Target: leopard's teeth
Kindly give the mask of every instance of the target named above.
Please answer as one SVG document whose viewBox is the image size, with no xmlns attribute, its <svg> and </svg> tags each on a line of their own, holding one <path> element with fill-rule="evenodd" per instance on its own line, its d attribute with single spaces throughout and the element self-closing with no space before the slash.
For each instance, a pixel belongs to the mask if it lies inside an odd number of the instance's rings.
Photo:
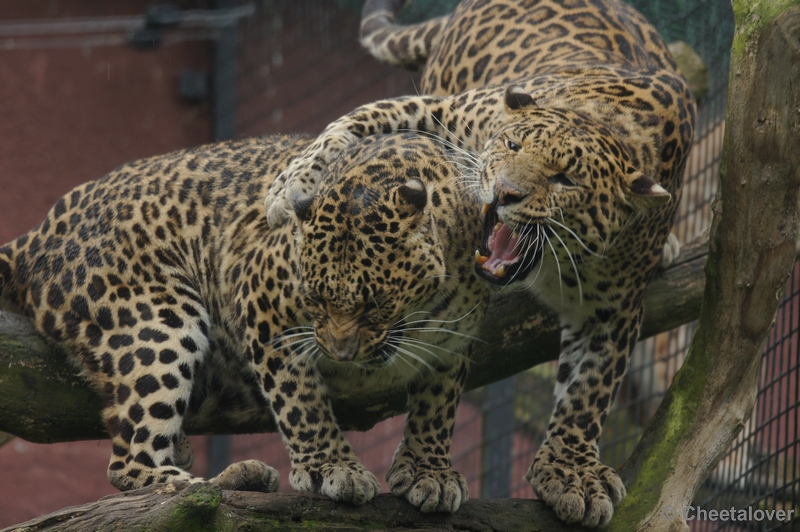
<svg viewBox="0 0 800 532">
<path fill-rule="evenodd" d="M 489 257 L 487 256 L 482 256 L 478 249 L 475 252 L 475 260 L 478 265 L 481 266 L 487 261 L 488 261 Z"/>
<path fill-rule="evenodd" d="M 494 275 L 499 278 L 503 278 L 505 276 L 506 270 L 505 266 L 501 265 L 496 271 L 495 269 Z"/>
<path fill-rule="evenodd" d="M 498 231 L 502 226 L 503 224 L 501 222 L 497 222 L 493 229 L 494 231 Z"/>
<path fill-rule="evenodd" d="M 512 233 L 512 239 L 513 239 L 517 238 L 519 234 L 517 230 L 514 230 Z"/>
<path fill-rule="evenodd" d="M 490 204 L 486 203 L 484 203 L 482 207 L 481 214 L 485 216 L 489 210 L 490 208 Z"/>
</svg>

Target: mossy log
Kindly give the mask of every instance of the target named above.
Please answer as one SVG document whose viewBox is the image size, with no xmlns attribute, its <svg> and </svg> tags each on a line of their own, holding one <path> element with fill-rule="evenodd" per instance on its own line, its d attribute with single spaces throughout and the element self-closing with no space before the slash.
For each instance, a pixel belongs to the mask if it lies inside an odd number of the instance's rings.
<svg viewBox="0 0 800 532">
<path fill-rule="evenodd" d="M 148 487 L 105 497 L 96 502 L 64 509 L 11 528 L 6 531 L 31 532 L 48 530 L 71 531 L 94 531 L 141 530 L 170 532 L 221 531 L 245 530 L 249 532 L 313 530 L 317 532 L 337 532 L 371 530 L 400 531 L 477 531 L 516 532 L 524 531 L 565 532 L 579 528 L 565 526 L 540 501 L 516 499 L 484 499 L 467 501 L 455 514 L 423 514 L 404 500 L 388 494 L 380 494 L 371 502 L 363 506 L 337 503 L 323 496 L 308 494 L 265 493 L 224 491 L 212 483 L 193 484 L 180 483 Z"/>
</svg>

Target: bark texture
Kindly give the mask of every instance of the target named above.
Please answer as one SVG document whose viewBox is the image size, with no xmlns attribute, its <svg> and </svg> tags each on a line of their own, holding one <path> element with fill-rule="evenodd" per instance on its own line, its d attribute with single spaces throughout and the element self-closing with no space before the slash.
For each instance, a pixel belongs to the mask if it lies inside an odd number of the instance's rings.
<svg viewBox="0 0 800 532">
<path fill-rule="evenodd" d="M 96 502 L 64 509 L 10 528 L 5 531 L 32 532 L 37 531 L 131 531 L 145 530 L 154 532 L 235 531 L 259 532 L 314 530 L 318 532 L 338 532 L 362 530 L 421 530 L 430 531 L 563 532 L 580 529 L 563 525 L 540 501 L 516 499 L 484 499 L 467 501 L 455 514 L 423 514 L 404 501 L 389 494 L 379 494 L 373 502 L 359 507 L 338 503 L 319 495 L 223 491 L 212 483 L 189 484 L 155 486 L 105 497 Z"/>
</svg>

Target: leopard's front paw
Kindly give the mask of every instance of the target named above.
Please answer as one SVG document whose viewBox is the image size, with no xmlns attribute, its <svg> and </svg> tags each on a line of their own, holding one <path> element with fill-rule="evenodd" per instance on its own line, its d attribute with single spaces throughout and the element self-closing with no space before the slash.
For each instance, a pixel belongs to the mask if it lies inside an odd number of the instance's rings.
<svg viewBox="0 0 800 532">
<path fill-rule="evenodd" d="M 225 490 L 255 491 L 268 493 L 277 492 L 280 478 L 278 471 L 258 460 L 245 460 L 245 461 L 234 463 L 229 466 L 210 481 Z"/>
<path fill-rule="evenodd" d="M 274 229 L 281 226 L 288 218 L 290 214 L 290 205 L 286 200 L 284 194 L 284 189 L 286 185 L 286 177 L 285 173 L 281 173 L 272 184 L 268 190 L 264 203 L 265 212 L 269 226 Z"/>
<path fill-rule="evenodd" d="M 381 490 L 381 486 L 375 475 L 368 471 L 357 460 L 332 464 L 323 464 L 316 466 L 301 464 L 294 466 L 289 476 L 290 484 L 296 491 L 304 491 L 323 494 L 335 501 L 350 502 L 356 505 L 361 505 L 373 499 Z"/>
<path fill-rule="evenodd" d="M 404 497 L 413 505 L 425 513 L 440 512 L 455 512 L 469 497 L 469 492 L 466 480 L 464 476 L 450 467 L 435 469 L 420 464 L 412 458 L 396 456 L 395 460 L 387 474 L 386 479 L 394 495 Z"/>
<path fill-rule="evenodd" d="M 316 191 L 322 178 L 321 166 L 312 155 L 306 156 L 302 155 L 292 160 L 286 170 L 282 171 L 269 188 L 264 204 L 268 223 L 272 229 L 278 227 L 287 221 L 294 211 L 294 199 L 313 195 Z"/>
<path fill-rule="evenodd" d="M 577 455 L 574 450 L 564 448 L 563 444 L 555 447 L 548 441 L 541 447 L 525 477 L 538 495 L 549 506 L 553 508 L 559 518 L 568 523 L 578 523 L 591 528 L 607 524 L 613 515 L 614 506 L 626 497 L 626 489 L 616 472 L 592 456 L 581 458 L 587 462 L 579 466 L 576 462 Z"/>
</svg>

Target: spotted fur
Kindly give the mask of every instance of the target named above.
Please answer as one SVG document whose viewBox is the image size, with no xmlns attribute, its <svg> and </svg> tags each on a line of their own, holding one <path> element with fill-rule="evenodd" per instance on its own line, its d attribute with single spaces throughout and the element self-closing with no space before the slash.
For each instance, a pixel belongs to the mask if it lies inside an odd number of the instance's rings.
<svg viewBox="0 0 800 532">
<path fill-rule="evenodd" d="M 484 205 L 485 234 L 476 242 L 476 272 L 494 284 L 523 283 L 560 314 L 562 333 L 556 401 L 546 439 L 526 476 L 537 493 L 567 522 L 593 526 L 607 524 L 626 491 L 617 473 L 599 462 L 597 442 L 640 330 L 644 290 L 660 263 L 679 196 L 682 177 L 693 135 L 696 108 L 688 87 L 656 30 L 636 11 L 618 0 L 464 0 L 452 15 L 410 27 L 394 25 L 396 1 L 370 0 L 365 7 L 361 41 L 376 57 L 416 69 L 425 62 L 420 89 L 424 95 L 387 100 L 364 106 L 336 121 L 281 174 L 269 194 L 268 220 L 277 224 L 284 218 L 289 197 L 312 193 L 331 157 L 355 140 L 379 132 L 411 130 L 432 136 L 461 151 L 473 167 L 463 171 L 465 183 L 478 189 Z"/>
<path fill-rule="evenodd" d="M 78 187 L 58 201 L 41 225 L 0 249 L 0 297 L 28 317 L 41 332 L 67 349 L 102 396 L 104 421 L 114 444 L 107 477 L 121 491 L 172 480 L 199 481 L 187 472 L 193 459 L 181 425 L 189 413 L 208 423 L 223 419 L 243 426 L 273 416 L 293 461 L 289 482 L 296 490 L 322 493 L 336 500 L 363 504 L 380 491 L 380 483 L 361 464 L 338 427 L 328 399 L 330 393 L 366 393 L 407 386 L 409 411 L 404 436 L 388 478 L 394 492 L 426 511 L 455 511 L 469 495 L 464 477 L 451 468 L 449 449 L 455 411 L 468 368 L 468 335 L 482 319 L 488 291 L 465 258 L 481 232 L 476 203 L 459 190 L 453 166 L 442 148 L 428 140 L 395 135 L 369 138 L 350 147 L 329 169 L 339 177 L 315 196 L 295 203 L 298 222 L 270 231 L 261 203 L 269 183 L 312 139 L 300 137 L 275 137 L 222 143 L 129 163 L 99 180 Z M 279 483 L 275 469 L 252 460 L 232 465 L 212 481 L 227 489 L 274 491 Z"/>
</svg>

